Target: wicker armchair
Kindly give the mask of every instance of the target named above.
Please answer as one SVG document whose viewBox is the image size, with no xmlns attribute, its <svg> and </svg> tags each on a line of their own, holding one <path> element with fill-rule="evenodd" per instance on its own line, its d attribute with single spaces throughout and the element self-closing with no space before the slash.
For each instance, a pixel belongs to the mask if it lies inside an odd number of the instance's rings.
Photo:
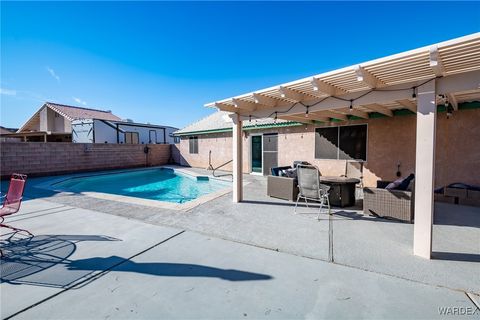
<svg viewBox="0 0 480 320">
<path fill-rule="evenodd" d="M 297 184 L 297 180 L 293 178 L 276 176 L 269 175 L 267 178 L 267 195 L 271 197 L 292 201 L 295 201 L 299 192 L 298 186 Z"/>
<path fill-rule="evenodd" d="M 385 189 L 385 186 L 390 182 L 382 181 L 377 181 L 377 188 L 364 188 L 364 201 L 363 199 L 364 214 L 371 215 L 398 220 L 400 221 L 412 223 L 414 219 L 414 191 L 390 190 Z"/>
<path fill-rule="evenodd" d="M 271 168 L 271 174 L 267 178 L 267 195 L 271 197 L 292 201 L 296 201 L 299 191 L 297 179 L 286 177 L 279 176 L 281 170 L 295 168 L 299 164 L 308 164 L 308 162 L 300 161 L 294 161 L 293 166 L 287 166 Z"/>
</svg>

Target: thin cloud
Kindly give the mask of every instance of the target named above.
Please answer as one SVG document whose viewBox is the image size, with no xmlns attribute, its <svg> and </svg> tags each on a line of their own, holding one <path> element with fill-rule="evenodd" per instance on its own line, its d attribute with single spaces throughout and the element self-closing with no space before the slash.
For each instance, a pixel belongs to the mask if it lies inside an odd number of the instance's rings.
<svg viewBox="0 0 480 320">
<path fill-rule="evenodd" d="M 4 88 L 0 88 L 0 94 L 3 95 L 16 96 L 17 92 L 18 91 Z"/>
<path fill-rule="evenodd" d="M 60 82 L 60 78 L 53 69 L 47 66 L 46 69 L 50 74 L 53 78 L 54 78 L 59 82 Z"/>
<path fill-rule="evenodd" d="M 84 105 L 84 106 L 87 105 L 87 102 L 82 100 L 81 99 L 76 97 L 72 97 L 75 102 L 79 104 Z"/>
</svg>

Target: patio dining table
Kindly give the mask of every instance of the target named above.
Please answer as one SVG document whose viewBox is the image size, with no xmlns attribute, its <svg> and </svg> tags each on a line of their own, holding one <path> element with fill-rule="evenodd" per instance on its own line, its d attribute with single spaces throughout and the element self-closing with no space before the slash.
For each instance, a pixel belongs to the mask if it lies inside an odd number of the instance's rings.
<svg viewBox="0 0 480 320">
<path fill-rule="evenodd" d="M 355 185 L 361 181 L 355 178 L 342 177 L 334 176 L 320 176 L 320 182 L 331 187 L 329 194 L 329 201 L 332 206 L 342 207 L 346 207 L 355 205 Z"/>
</svg>

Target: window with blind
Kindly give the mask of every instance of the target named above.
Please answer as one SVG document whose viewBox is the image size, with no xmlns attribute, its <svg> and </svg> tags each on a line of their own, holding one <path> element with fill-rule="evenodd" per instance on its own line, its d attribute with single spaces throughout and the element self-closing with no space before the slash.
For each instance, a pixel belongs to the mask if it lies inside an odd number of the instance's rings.
<svg viewBox="0 0 480 320">
<path fill-rule="evenodd" d="M 198 137 L 196 136 L 191 136 L 193 137 L 189 137 L 189 153 L 192 154 L 198 154 Z"/>
<path fill-rule="evenodd" d="M 363 125 L 359 125 L 335 127 L 317 128 L 315 132 L 315 159 L 329 159 L 352 160 L 361 160 L 366 161 L 367 151 L 367 124 Z"/>
</svg>

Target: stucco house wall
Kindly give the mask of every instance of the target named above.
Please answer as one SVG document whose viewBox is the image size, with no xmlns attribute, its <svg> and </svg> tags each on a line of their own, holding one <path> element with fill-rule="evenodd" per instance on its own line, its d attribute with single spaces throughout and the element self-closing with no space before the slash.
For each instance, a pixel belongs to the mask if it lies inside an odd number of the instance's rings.
<svg viewBox="0 0 480 320">
<path fill-rule="evenodd" d="M 480 125 L 480 109 L 471 109 L 456 111 L 451 118 L 447 120 L 446 113 L 439 113 L 437 117 L 436 150 L 436 187 L 456 182 L 461 182 L 480 185 Z M 368 123 L 367 160 L 364 164 L 364 186 L 376 186 L 376 180 L 396 180 L 397 164 L 400 163 L 400 172 L 405 176 L 415 171 L 415 162 L 416 116 L 412 115 L 383 118 L 346 121 L 334 124 L 331 126 Z M 243 132 L 243 169 L 245 173 L 251 172 L 250 157 L 250 137 L 252 133 L 265 133 L 278 132 L 278 166 L 291 165 L 296 160 L 304 160 L 316 165 L 323 175 L 339 176 L 345 173 L 346 160 L 326 160 L 314 158 L 315 138 L 315 128 L 323 126 L 305 125 L 299 126 L 283 127 L 264 130 L 248 130 Z M 232 145 L 231 132 L 198 135 L 198 154 L 189 154 L 189 137 L 182 137 L 178 145 L 180 164 L 194 167 L 207 168 L 209 164 L 208 159 L 209 151 L 212 150 L 212 163 L 215 167 L 232 159 Z M 231 164 L 224 168 L 231 171 Z"/>
<path fill-rule="evenodd" d="M 232 132 L 227 132 L 223 133 L 219 133 L 207 134 L 198 136 L 198 154 L 189 154 L 189 137 L 182 137 L 177 147 L 179 150 L 179 165 L 188 166 L 202 168 L 208 168 L 209 164 L 209 154 L 211 150 L 211 162 L 213 167 L 215 168 L 231 160 L 232 160 Z M 244 172 L 250 172 L 250 167 L 248 159 L 249 151 L 249 144 L 248 135 L 244 131 L 243 138 L 243 156 L 244 154 L 243 169 Z M 232 171 L 232 164 L 230 163 L 220 168 L 220 170 Z"/>
</svg>

